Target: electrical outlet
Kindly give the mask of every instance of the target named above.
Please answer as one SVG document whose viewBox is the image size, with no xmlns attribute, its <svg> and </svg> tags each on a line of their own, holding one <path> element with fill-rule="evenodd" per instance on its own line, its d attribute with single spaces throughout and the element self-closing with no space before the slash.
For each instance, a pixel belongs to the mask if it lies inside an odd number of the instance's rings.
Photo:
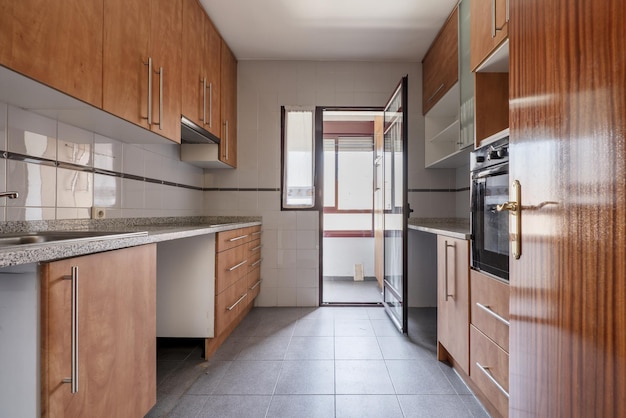
<svg viewBox="0 0 626 418">
<path fill-rule="evenodd" d="M 101 207 L 92 207 L 91 210 L 91 218 L 94 219 L 105 219 L 106 217 L 106 209 Z"/>
</svg>

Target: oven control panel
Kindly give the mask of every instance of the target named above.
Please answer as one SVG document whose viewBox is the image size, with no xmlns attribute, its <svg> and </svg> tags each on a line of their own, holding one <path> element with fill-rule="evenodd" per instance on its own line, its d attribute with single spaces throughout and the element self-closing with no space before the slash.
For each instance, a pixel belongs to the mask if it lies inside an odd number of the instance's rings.
<svg viewBox="0 0 626 418">
<path fill-rule="evenodd" d="M 482 170 L 491 166 L 506 163 L 508 163 L 509 155 L 509 139 L 508 136 L 480 148 L 471 153 L 470 162 L 470 171 Z"/>
</svg>

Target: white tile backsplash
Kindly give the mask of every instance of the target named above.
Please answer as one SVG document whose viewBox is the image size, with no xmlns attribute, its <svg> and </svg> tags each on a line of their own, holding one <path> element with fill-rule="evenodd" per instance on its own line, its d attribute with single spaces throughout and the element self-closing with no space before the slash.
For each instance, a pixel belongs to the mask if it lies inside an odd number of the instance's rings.
<svg viewBox="0 0 626 418">
<path fill-rule="evenodd" d="M 86 167 L 87 171 L 56 167 L 53 163 L 37 164 L 14 160 L 0 159 L 0 188 L 4 190 L 18 190 L 20 198 L 0 201 L 0 220 L 16 221 L 25 220 L 80 219 L 91 217 L 91 206 L 107 207 L 107 217 L 192 216 L 205 214 L 204 191 L 170 186 L 90 172 L 92 166 L 96 169 L 157 179 L 197 187 L 204 187 L 203 169 L 180 162 L 179 144 L 133 145 L 43 117 L 34 113 L 0 103 L 0 149 L 7 151 Z"/>
<path fill-rule="evenodd" d="M 8 106 L 8 151 L 26 155 L 56 160 L 57 154 L 57 121 L 11 106 Z"/>
</svg>

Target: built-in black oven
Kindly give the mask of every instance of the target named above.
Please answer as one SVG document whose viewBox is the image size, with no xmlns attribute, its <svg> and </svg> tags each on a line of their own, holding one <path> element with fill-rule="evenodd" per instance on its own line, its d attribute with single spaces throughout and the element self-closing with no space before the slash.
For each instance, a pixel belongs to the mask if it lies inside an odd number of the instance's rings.
<svg viewBox="0 0 626 418">
<path fill-rule="evenodd" d="M 497 205 L 502 204 L 509 200 L 509 168 L 508 135 L 474 151 L 471 155 L 470 163 L 471 179 L 470 193 L 471 197 L 471 263 L 473 268 L 496 276 L 505 280 L 509 280 L 509 224 L 508 211 L 501 212 L 496 209 Z"/>
</svg>

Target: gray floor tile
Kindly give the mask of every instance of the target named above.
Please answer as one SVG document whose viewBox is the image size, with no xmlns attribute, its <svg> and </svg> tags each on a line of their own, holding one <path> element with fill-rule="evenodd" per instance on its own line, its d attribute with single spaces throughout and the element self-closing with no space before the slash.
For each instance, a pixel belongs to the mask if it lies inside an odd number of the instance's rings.
<svg viewBox="0 0 626 418">
<path fill-rule="evenodd" d="M 448 379 L 450 383 L 455 390 L 457 394 L 462 395 L 472 395 L 472 392 L 457 374 L 451 366 L 446 363 L 440 362 L 438 360 L 437 364 L 444 374 Z"/>
<path fill-rule="evenodd" d="M 194 359 L 183 362 L 180 367 L 170 374 L 158 387 L 158 391 L 163 393 L 176 394 L 181 395 L 190 388 L 199 376 L 203 374 L 208 366 L 208 363 L 200 359 Z"/>
<path fill-rule="evenodd" d="M 390 337 L 384 337 L 377 337 L 384 357 L 386 359 L 414 359 L 421 360 L 436 361 L 436 355 L 429 349 L 404 336 Z"/>
<path fill-rule="evenodd" d="M 399 403 L 395 395 L 336 395 L 336 418 L 378 418 L 382 417 L 389 418 L 402 418 L 403 416 Z"/>
<path fill-rule="evenodd" d="M 218 396 L 208 396 L 202 410 L 197 416 L 197 418 L 261 418 L 265 417 L 271 400 L 271 396 L 259 396 L 249 395 L 245 396 L 237 395 L 226 395 Z"/>
<path fill-rule="evenodd" d="M 210 358 L 210 360 L 221 361 L 234 360 L 239 354 L 241 350 L 246 344 L 249 338 L 250 337 L 236 336 L 230 335 L 218 349 Z"/>
<path fill-rule="evenodd" d="M 176 406 L 181 396 L 180 394 L 172 394 L 162 393 L 157 390 L 157 403 L 149 412 L 144 418 L 157 418 L 166 417 L 171 410 Z"/>
<path fill-rule="evenodd" d="M 369 359 L 383 359 L 382 354 L 377 341 L 376 337 L 335 337 L 335 358 L 338 359 L 348 360 Z"/>
<path fill-rule="evenodd" d="M 203 409 L 203 407 L 207 400 L 207 396 L 197 395 L 183 395 L 179 400 L 177 404 L 167 417 L 170 418 L 195 418 Z"/>
<path fill-rule="evenodd" d="M 157 361 L 157 386 L 161 385 L 166 379 L 180 367 L 183 365 L 183 361 Z"/>
<path fill-rule="evenodd" d="M 490 416 L 481 403 L 477 399 L 474 395 L 470 394 L 465 395 L 461 395 L 459 396 L 470 412 L 474 418 L 490 418 Z"/>
<path fill-rule="evenodd" d="M 335 337 L 342 336 L 340 337 L 355 336 L 374 336 L 374 332 L 371 323 L 370 319 L 335 319 Z"/>
<path fill-rule="evenodd" d="M 334 394 L 335 390 L 334 379 L 335 381 L 334 360 L 298 360 L 296 361 L 285 361 L 276 386 L 275 394 Z"/>
<path fill-rule="evenodd" d="M 307 418 L 311 418 L 334 417 L 334 395 L 275 395 L 272 399 L 266 418 L 284 418 L 288 417 Z"/>
<path fill-rule="evenodd" d="M 279 337 L 249 337 L 249 338 L 237 356 L 236 360 L 283 360 L 290 341 L 289 337 L 277 336 Z"/>
<path fill-rule="evenodd" d="M 282 366 L 282 361 L 234 361 L 228 369 L 218 385 L 213 392 L 215 394 L 249 395 L 272 395 Z"/>
<path fill-rule="evenodd" d="M 297 322 L 292 336 L 326 336 L 330 337 L 334 336 L 334 318 L 323 318 L 321 319 L 302 319 Z"/>
<path fill-rule="evenodd" d="M 198 377 L 198 378 L 187 392 L 187 394 L 198 395 L 209 395 L 213 393 L 219 382 L 231 365 L 233 361 L 211 361 L 203 374 Z"/>
<path fill-rule="evenodd" d="M 404 360 L 386 360 L 386 364 L 392 381 L 397 394 L 456 394 L 456 392 L 446 377 L 437 364 L 432 361 Z"/>
<path fill-rule="evenodd" d="M 295 336 L 291 338 L 285 357 L 286 360 L 309 359 L 334 359 L 334 337 L 319 337 Z"/>
<path fill-rule="evenodd" d="M 394 336 L 398 337 L 402 335 L 396 326 L 391 322 L 389 318 L 385 318 L 381 319 L 375 319 L 371 320 L 372 325 L 374 332 L 376 336 L 390 336 L 394 337 Z"/>
<path fill-rule="evenodd" d="M 374 303 L 382 301 L 381 291 L 378 287 L 378 282 L 370 280 L 365 281 L 333 280 L 324 280 L 323 285 L 323 302 L 328 303 Z"/>
<path fill-rule="evenodd" d="M 369 319 L 368 311 L 366 307 L 338 307 L 334 308 L 328 308 L 330 309 L 334 309 L 335 319 L 340 320 L 356 319 L 360 319 L 364 320 Z"/>
<path fill-rule="evenodd" d="M 398 395 L 398 399 L 405 417 L 410 418 L 430 418 L 434 417 L 441 418 L 470 418 L 473 416 L 463 401 L 456 395 Z"/>
<path fill-rule="evenodd" d="M 336 394 L 395 394 L 395 392 L 384 361 L 378 360 L 335 360 Z"/>
<path fill-rule="evenodd" d="M 369 319 L 388 319 L 388 317 L 383 306 L 378 306 L 376 307 L 370 307 L 366 308 L 366 311 L 368 315 Z"/>
<path fill-rule="evenodd" d="M 305 313 L 304 313 L 300 320 L 334 320 L 335 316 L 335 312 L 343 308 L 329 307 L 319 307 Z"/>
</svg>

